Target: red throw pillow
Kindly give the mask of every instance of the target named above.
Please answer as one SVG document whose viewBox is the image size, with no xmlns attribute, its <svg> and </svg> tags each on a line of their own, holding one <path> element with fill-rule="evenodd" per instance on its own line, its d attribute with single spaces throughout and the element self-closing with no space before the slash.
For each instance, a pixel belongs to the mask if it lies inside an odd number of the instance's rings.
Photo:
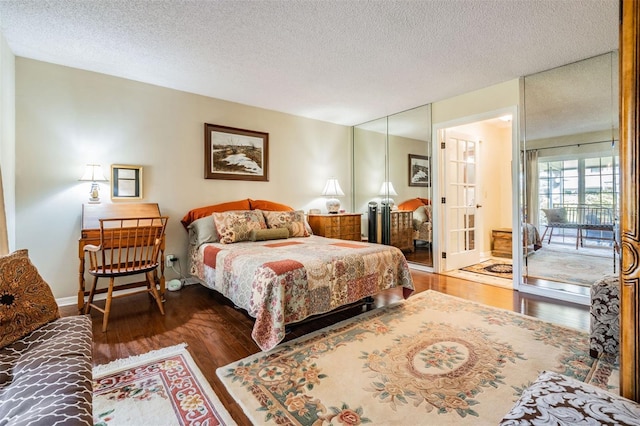
<svg viewBox="0 0 640 426">
<path fill-rule="evenodd" d="M 222 212 L 234 210 L 251 210 L 250 199 L 245 199 L 243 200 L 233 201 L 194 209 L 189 211 L 183 218 L 181 222 L 186 229 L 191 223 L 197 219 L 208 216 L 216 212 Z"/>
<path fill-rule="evenodd" d="M 408 200 L 401 203 L 397 206 L 398 210 L 407 211 L 413 211 L 419 207 L 424 205 L 424 203 L 418 198 L 414 198 L 409 200 Z"/>
<path fill-rule="evenodd" d="M 249 200 L 252 210 L 277 211 L 294 211 L 294 209 L 290 206 L 266 200 Z"/>
</svg>

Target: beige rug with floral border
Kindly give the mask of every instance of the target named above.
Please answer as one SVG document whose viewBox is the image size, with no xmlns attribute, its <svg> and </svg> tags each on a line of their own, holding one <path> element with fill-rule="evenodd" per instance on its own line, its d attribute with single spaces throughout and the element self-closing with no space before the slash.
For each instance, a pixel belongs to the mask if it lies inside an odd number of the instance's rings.
<svg viewBox="0 0 640 426">
<path fill-rule="evenodd" d="M 427 424 L 494 425 L 508 412 L 523 390 L 533 382 L 542 370 L 551 370 L 617 392 L 618 372 L 612 364 L 589 357 L 588 337 L 586 333 L 510 312 L 478 304 L 432 291 L 426 291 L 390 307 L 378 309 L 279 346 L 270 352 L 257 354 L 218 369 L 217 374 L 254 424 L 328 425 L 369 423 L 379 425 Z"/>
</svg>

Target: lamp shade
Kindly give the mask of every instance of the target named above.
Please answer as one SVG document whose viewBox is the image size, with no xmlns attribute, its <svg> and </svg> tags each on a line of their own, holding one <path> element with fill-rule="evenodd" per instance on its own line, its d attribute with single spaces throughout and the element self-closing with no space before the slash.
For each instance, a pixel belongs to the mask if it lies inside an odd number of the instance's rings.
<svg viewBox="0 0 640 426">
<path fill-rule="evenodd" d="M 323 196 L 329 196 L 334 197 L 339 196 L 343 196 L 345 195 L 340 186 L 338 180 L 334 178 L 327 179 L 327 181 L 322 193 Z"/>
<path fill-rule="evenodd" d="M 386 181 L 382 183 L 379 193 L 379 195 L 384 196 L 394 196 L 398 195 L 393 186 L 392 182 L 388 181 Z"/>
<path fill-rule="evenodd" d="M 90 181 L 94 182 L 101 181 L 107 181 L 103 173 L 100 165 L 96 164 L 87 164 L 83 176 L 78 180 L 83 181 Z"/>
</svg>

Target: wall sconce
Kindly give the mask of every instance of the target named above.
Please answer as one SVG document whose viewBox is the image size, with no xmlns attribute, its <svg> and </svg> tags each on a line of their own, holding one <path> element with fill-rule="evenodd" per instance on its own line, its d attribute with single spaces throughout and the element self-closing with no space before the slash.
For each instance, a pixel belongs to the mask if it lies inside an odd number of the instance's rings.
<svg viewBox="0 0 640 426">
<path fill-rule="evenodd" d="M 395 204 L 394 200 L 389 196 L 396 196 L 398 195 L 393 186 L 392 182 L 388 181 L 384 181 L 380 188 L 379 195 L 382 196 L 381 202 L 383 205 L 387 205 L 392 209 Z"/>
<path fill-rule="evenodd" d="M 100 203 L 99 192 L 99 186 L 97 182 L 103 182 L 108 181 L 104 176 L 101 166 L 97 164 L 87 164 L 85 171 L 83 175 L 78 181 L 92 181 L 90 192 L 90 196 L 89 203 Z"/>
<path fill-rule="evenodd" d="M 340 209 L 340 201 L 336 197 L 345 195 L 340 186 L 338 180 L 334 178 L 329 178 L 323 190 L 322 195 L 330 197 L 326 202 L 327 211 L 331 214 L 337 214 Z"/>
</svg>

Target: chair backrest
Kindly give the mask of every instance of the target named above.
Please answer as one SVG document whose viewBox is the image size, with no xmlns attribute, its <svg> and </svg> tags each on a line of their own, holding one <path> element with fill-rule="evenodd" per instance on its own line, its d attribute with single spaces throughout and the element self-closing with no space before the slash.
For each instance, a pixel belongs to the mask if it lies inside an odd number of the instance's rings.
<svg viewBox="0 0 640 426">
<path fill-rule="evenodd" d="M 158 258 L 161 245 L 165 231 L 168 217 L 145 217 L 141 218 L 126 218 L 100 219 L 100 249 L 91 260 L 91 269 L 99 268 L 106 270 L 115 275 L 125 275 L 156 268 L 159 262 Z"/>
</svg>

